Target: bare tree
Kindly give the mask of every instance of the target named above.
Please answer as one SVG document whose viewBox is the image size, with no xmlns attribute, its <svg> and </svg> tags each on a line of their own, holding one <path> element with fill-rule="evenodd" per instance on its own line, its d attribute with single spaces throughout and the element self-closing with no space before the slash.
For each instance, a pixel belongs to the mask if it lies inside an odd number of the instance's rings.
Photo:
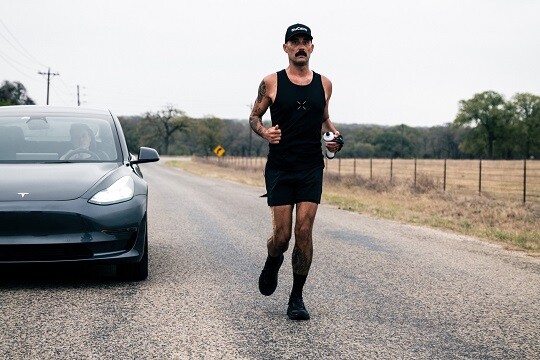
<svg viewBox="0 0 540 360">
<path fill-rule="evenodd" d="M 154 113 L 147 112 L 138 132 L 141 134 L 141 138 L 145 139 L 148 143 L 152 143 L 162 154 L 169 154 L 169 147 L 173 140 L 176 133 L 183 131 L 187 128 L 189 119 L 184 112 L 175 108 L 171 105 L 167 105 L 164 110 L 158 111 Z"/>
</svg>

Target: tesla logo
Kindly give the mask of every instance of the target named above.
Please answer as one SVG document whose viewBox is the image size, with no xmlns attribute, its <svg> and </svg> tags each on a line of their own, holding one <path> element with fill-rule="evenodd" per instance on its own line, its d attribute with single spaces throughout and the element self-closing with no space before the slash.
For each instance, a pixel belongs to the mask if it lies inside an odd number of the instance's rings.
<svg viewBox="0 0 540 360">
<path fill-rule="evenodd" d="M 22 198 L 24 198 L 26 194 L 27 195 L 30 194 L 25 192 L 21 192 L 17 194 L 21 195 Z"/>
</svg>

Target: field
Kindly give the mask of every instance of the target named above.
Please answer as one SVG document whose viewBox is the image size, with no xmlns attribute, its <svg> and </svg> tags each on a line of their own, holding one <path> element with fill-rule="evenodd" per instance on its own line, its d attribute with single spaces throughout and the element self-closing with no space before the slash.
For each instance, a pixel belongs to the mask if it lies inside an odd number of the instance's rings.
<svg viewBox="0 0 540 360">
<path fill-rule="evenodd" d="M 447 161 L 445 178 L 443 160 L 418 160 L 414 172 L 414 160 L 346 160 L 335 159 L 326 164 L 323 202 L 351 211 L 398 221 L 432 227 L 476 237 L 483 240 L 501 245 L 510 250 L 523 251 L 532 256 L 540 256 L 540 202 L 538 198 L 538 162 L 527 161 L 527 202 L 523 202 L 523 194 L 518 184 L 519 162 L 494 162 L 482 161 L 482 171 L 478 161 Z M 195 158 L 191 161 L 168 160 L 168 164 L 200 175 L 220 178 L 257 186 L 264 186 L 263 174 L 265 159 L 259 158 Z M 523 177 L 523 160 L 521 171 Z"/>
</svg>

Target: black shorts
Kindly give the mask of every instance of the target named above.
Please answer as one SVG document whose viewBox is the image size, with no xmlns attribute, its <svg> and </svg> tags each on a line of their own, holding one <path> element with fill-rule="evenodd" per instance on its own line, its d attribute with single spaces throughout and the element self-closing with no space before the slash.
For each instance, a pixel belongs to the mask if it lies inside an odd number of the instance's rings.
<svg viewBox="0 0 540 360">
<path fill-rule="evenodd" d="M 277 170 L 267 166 L 264 173 L 267 193 L 267 202 L 269 206 L 289 205 L 293 205 L 300 202 L 311 202 L 319 204 L 321 199 L 323 178 L 323 167 L 317 167 L 304 170 L 292 171 Z"/>
</svg>

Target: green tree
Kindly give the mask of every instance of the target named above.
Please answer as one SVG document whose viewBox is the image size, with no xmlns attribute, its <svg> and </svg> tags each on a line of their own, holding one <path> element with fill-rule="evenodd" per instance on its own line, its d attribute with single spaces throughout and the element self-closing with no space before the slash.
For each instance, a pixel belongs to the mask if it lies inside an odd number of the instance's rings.
<svg viewBox="0 0 540 360">
<path fill-rule="evenodd" d="M 393 127 L 389 128 L 385 131 L 377 135 L 374 139 L 374 144 L 376 148 L 376 156 L 381 157 L 389 157 L 394 158 L 398 157 L 403 158 L 407 158 L 414 157 L 416 153 L 414 144 L 411 140 L 410 135 L 413 133 L 412 128 L 403 125 Z"/>
<path fill-rule="evenodd" d="M 519 149 L 519 153 L 527 158 L 540 156 L 540 97 L 529 93 L 518 93 L 511 99 L 516 119 L 516 132 L 515 143 Z"/>
<path fill-rule="evenodd" d="M 27 95 L 27 91 L 23 84 L 19 82 L 14 82 L 4 81 L 0 89 L 0 106 L 15 105 L 33 105 L 36 103 Z"/>
<path fill-rule="evenodd" d="M 348 141 L 341 151 L 339 156 L 343 158 L 370 158 L 374 156 L 376 151 L 375 147 L 371 144 L 367 143 L 351 141 Z"/>
<path fill-rule="evenodd" d="M 469 130 L 464 128 L 456 128 L 451 126 L 451 124 L 447 124 L 443 126 L 437 126 L 429 128 L 425 131 L 425 145 L 423 157 L 426 158 L 449 158 L 454 159 L 462 157 L 459 149 L 459 145 L 464 135 Z"/>
<path fill-rule="evenodd" d="M 128 117 L 122 116 L 118 116 L 119 120 L 122 126 L 129 152 L 136 153 L 141 145 L 139 143 L 140 136 L 139 133 L 140 124 L 143 118 L 139 116 L 132 116 Z"/>
<path fill-rule="evenodd" d="M 207 156 L 212 154 L 214 148 L 219 145 L 223 145 L 223 139 L 224 123 L 221 119 L 214 117 L 195 120 L 194 123 L 193 132 L 191 137 L 195 142 L 194 147 L 197 153 L 203 155 Z M 226 147 L 224 151 L 228 151 Z"/>
<path fill-rule="evenodd" d="M 458 113 L 454 121 L 454 125 L 458 127 L 467 126 L 471 126 L 471 131 L 462 144 L 463 150 L 470 152 L 472 151 L 487 155 L 491 160 L 494 156 L 494 146 L 496 141 L 501 143 L 501 147 L 506 141 L 510 123 L 513 116 L 510 110 L 511 106 L 506 102 L 503 96 L 493 91 L 488 91 L 476 94 L 470 100 L 461 100 Z"/>
<path fill-rule="evenodd" d="M 240 156 L 266 156 L 268 151 L 268 142 L 264 139 L 254 133 L 250 126 L 248 121 L 244 120 L 224 120 L 223 137 L 223 141 L 222 145 L 229 155 Z M 270 126 L 267 122 L 264 126 Z"/>
<path fill-rule="evenodd" d="M 344 136 L 345 141 L 345 145 L 340 152 L 340 157 L 357 158 L 355 157 L 368 158 L 376 156 L 376 148 L 375 146 L 377 137 L 386 131 L 386 128 L 380 126 L 370 125 L 364 125 L 336 124 L 336 126 Z"/>
</svg>

